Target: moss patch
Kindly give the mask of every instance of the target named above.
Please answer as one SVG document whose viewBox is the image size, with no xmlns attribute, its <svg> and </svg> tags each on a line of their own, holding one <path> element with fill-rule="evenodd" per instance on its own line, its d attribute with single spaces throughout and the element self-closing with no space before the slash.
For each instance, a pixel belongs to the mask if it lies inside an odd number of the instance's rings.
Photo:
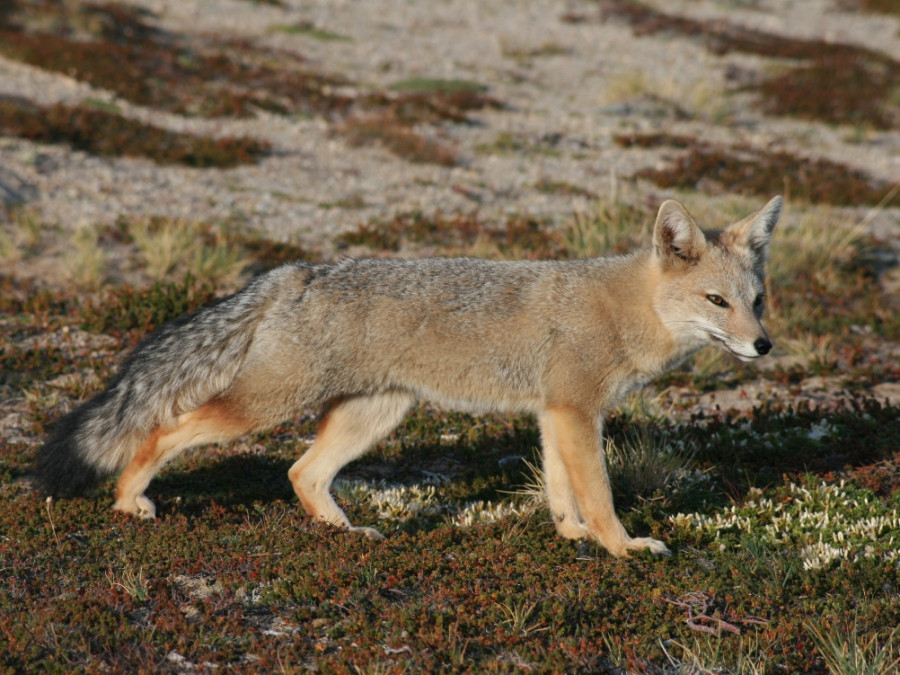
<svg viewBox="0 0 900 675">
<path fill-rule="evenodd" d="M 76 149 L 99 155 L 145 157 L 161 164 L 180 164 L 200 168 L 216 167 L 223 168 L 256 162 L 270 150 L 269 144 L 249 138 L 216 138 L 174 132 L 126 118 L 110 110 L 82 105 L 74 106 L 59 104 L 48 107 L 38 106 L 24 101 L 0 99 L 0 133 L 47 143 L 67 143 Z"/>
<path fill-rule="evenodd" d="M 621 135 L 614 138 L 622 147 L 672 147 L 689 151 L 676 157 L 668 168 L 660 169 L 644 169 L 634 175 L 666 188 L 694 189 L 701 184 L 711 182 L 720 190 L 751 196 L 769 197 L 774 194 L 787 193 L 793 198 L 815 203 L 843 206 L 878 205 L 891 191 L 891 186 L 875 179 L 865 173 L 825 159 L 812 159 L 797 156 L 787 152 L 768 152 L 743 144 L 723 147 L 707 143 L 695 138 L 657 133 L 645 135 Z"/>
<path fill-rule="evenodd" d="M 751 87 L 760 94 L 760 108 L 770 114 L 798 117 L 838 124 L 861 124 L 880 129 L 891 129 L 900 126 L 896 97 L 900 84 L 900 64 L 885 54 L 858 46 L 817 40 L 803 40 L 752 29 L 721 20 L 702 21 L 670 14 L 633 0 L 600 0 L 601 15 L 628 22 L 636 35 L 670 34 L 695 39 L 716 54 L 739 52 L 787 60 L 795 62 L 782 73 Z"/>
<path fill-rule="evenodd" d="M 302 60 L 297 54 L 257 48 L 247 43 L 220 44 L 165 32 L 149 24 L 141 10 L 115 5 L 78 5 L 73 8 L 60 0 L 50 0 L 42 3 L 16 3 L 0 28 L 0 54 L 44 69 L 63 73 L 97 87 L 109 90 L 132 103 L 180 114 L 207 116 L 248 116 L 257 108 L 285 114 L 322 112 L 347 107 L 347 98 L 329 93 L 329 87 L 338 81 L 301 68 Z"/>
<path fill-rule="evenodd" d="M 489 224 L 474 215 L 455 214 L 451 215 L 436 214 L 430 217 L 420 213 L 399 214 L 390 220 L 361 224 L 355 229 L 336 238 L 338 246 L 365 246 L 374 250 L 394 252 L 411 248 L 430 249 L 437 247 L 458 254 L 471 254 L 477 250 L 482 255 L 489 255 L 492 251 L 495 257 L 508 257 L 512 255 L 534 258 L 559 257 L 563 252 L 563 242 L 547 225 L 533 218 L 523 217 L 511 217 L 503 224 Z"/>
</svg>

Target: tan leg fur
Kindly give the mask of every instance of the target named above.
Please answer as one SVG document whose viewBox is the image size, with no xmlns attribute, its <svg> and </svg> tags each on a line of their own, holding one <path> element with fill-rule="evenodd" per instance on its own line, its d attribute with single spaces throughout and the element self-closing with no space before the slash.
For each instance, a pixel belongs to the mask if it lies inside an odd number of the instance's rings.
<svg viewBox="0 0 900 675">
<path fill-rule="evenodd" d="M 343 466 L 362 455 L 398 425 L 414 402 L 410 394 L 386 393 L 365 397 L 359 397 L 335 402 L 322 421 L 315 441 L 308 451 L 291 467 L 288 474 L 297 495 L 306 511 L 313 517 L 374 539 L 382 539 L 382 535 L 373 528 L 352 526 L 346 515 L 331 497 L 329 489 L 334 478 Z"/>
<path fill-rule="evenodd" d="M 552 416 L 547 412 L 539 416 L 543 451 L 543 463 L 545 484 L 551 516 L 557 531 L 563 537 L 573 539 L 583 539 L 590 536 L 583 522 L 569 477 L 567 469 L 559 453 Z"/>
<path fill-rule="evenodd" d="M 627 556 L 629 551 L 647 549 L 656 554 L 667 554 L 668 550 L 662 542 L 651 538 L 633 538 L 629 536 L 615 513 L 610 484 L 600 444 L 600 429 L 591 417 L 573 408 L 558 407 L 548 409 L 542 416 L 542 429 L 550 429 L 544 432 L 549 441 L 545 440 L 545 465 L 552 467 L 547 473 L 548 494 L 557 528 L 561 535 L 572 538 L 579 530 L 564 523 L 572 518 L 571 490 L 583 523 L 582 527 L 585 534 L 596 539 L 615 556 Z M 557 460 L 564 466 L 569 485 L 564 484 Z M 564 516 L 558 521 L 557 514 Z"/>
<path fill-rule="evenodd" d="M 116 489 L 116 499 L 113 509 L 136 515 L 145 519 L 154 519 L 156 512 L 154 504 L 143 494 L 153 477 L 168 461 L 187 448 L 199 444 L 226 441 L 249 431 L 254 427 L 232 411 L 232 407 L 220 401 L 214 401 L 178 418 L 175 425 L 167 428 L 159 427 L 153 431 L 121 474 Z"/>
</svg>

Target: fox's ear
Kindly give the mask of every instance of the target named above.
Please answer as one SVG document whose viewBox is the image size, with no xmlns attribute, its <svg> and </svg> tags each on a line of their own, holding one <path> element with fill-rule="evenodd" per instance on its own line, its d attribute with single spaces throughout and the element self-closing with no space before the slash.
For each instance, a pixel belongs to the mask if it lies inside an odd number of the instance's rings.
<svg viewBox="0 0 900 675">
<path fill-rule="evenodd" d="M 772 233 L 779 218 L 782 206 L 782 196 L 775 196 L 760 210 L 726 229 L 723 233 L 722 240 L 724 244 L 733 247 L 746 248 L 757 265 L 764 265 L 767 255 L 768 247 Z"/>
<path fill-rule="evenodd" d="M 653 239 L 655 256 L 665 266 L 678 266 L 697 263 L 706 249 L 707 244 L 705 236 L 693 218 L 679 202 L 672 200 L 667 200 L 660 207 L 654 229 Z"/>
</svg>

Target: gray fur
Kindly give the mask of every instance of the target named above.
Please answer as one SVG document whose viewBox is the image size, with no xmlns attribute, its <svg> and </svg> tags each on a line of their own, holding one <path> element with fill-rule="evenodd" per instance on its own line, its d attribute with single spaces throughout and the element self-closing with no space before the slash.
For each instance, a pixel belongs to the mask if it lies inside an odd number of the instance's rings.
<svg viewBox="0 0 900 675">
<path fill-rule="evenodd" d="M 271 382 L 259 396 L 248 396 L 250 413 L 261 428 L 280 422 L 305 408 L 322 407 L 338 395 L 399 391 L 476 410 L 510 407 L 532 409 L 539 382 L 535 379 L 547 366 L 547 346 L 554 325 L 536 317 L 529 331 L 520 329 L 521 316 L 540 309 L 539 296 L 571 293 L 567 277 L 600 274 L 616 260 L 554 262 L 492 261 L 465 259 L 389 260 L 348 259 L 333 265 L 289 264 L 258 277 L 241 292 L 163 325 L 136 347 L 105 390 L 58 421 L 38 455 L 34 473 L 39 484 L 50 494 L 79 494 L 102 478 L 122 470 L 154 428 L 172 425 L 179 416 L 241 386 L 241 370 L 249 353 L 257 370 L 261 363 L 277 363 Z M 476 357 L 458 381 L 439 386 L 423 373 L 452 354 Z M 416 339 L 417 335 L 433 342 L 434 348 L 410 358 L 384 358 L 397 343 Z M 501 349 L 485 349 L 502 334 Z"/>
<path fill-rule="evenodd" d="M 158 426 L 170 424 L 181 414 L 197 407 L 227 389 L 241 365 L 253 338 L 255 330 L 272 298 L 272 294 L 287 267 L 256 279 L 246 288 L 236 294 L 167 323 L 148 336 L 122 364 L 117 374 L 103 392 L 63 417 L 53 426 L 50 436 L 38 453 L 34 473 L 38 483 L 47 493 L 54 495 L 74 495 L 89 489 L 101 479 L 122 469 L 131 459 L 148 434 Z"/>
</svg>

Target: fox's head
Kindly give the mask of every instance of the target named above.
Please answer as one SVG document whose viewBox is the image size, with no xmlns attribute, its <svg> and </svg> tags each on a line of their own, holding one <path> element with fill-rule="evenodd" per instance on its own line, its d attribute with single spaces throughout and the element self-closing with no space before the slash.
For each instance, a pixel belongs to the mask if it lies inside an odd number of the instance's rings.
<svg viewBox="0 0 900 675">
<path fill-rule="evenodd" d="M 653 259 L 662 276 L 654 301 L 654 308 L 675 339 L 688 350 L 714 344 L 744 361 L 754 360 L 768 353 L 773 345 L 760 322 L 765 302 L 764 270 L 769 241 L 780 214 L 782 199 L 777 195 L 760 210 L 723 230 L 704 233 L 682 205 L 670 199 L 660 206 L 653 234 Z"/>
</svg>

